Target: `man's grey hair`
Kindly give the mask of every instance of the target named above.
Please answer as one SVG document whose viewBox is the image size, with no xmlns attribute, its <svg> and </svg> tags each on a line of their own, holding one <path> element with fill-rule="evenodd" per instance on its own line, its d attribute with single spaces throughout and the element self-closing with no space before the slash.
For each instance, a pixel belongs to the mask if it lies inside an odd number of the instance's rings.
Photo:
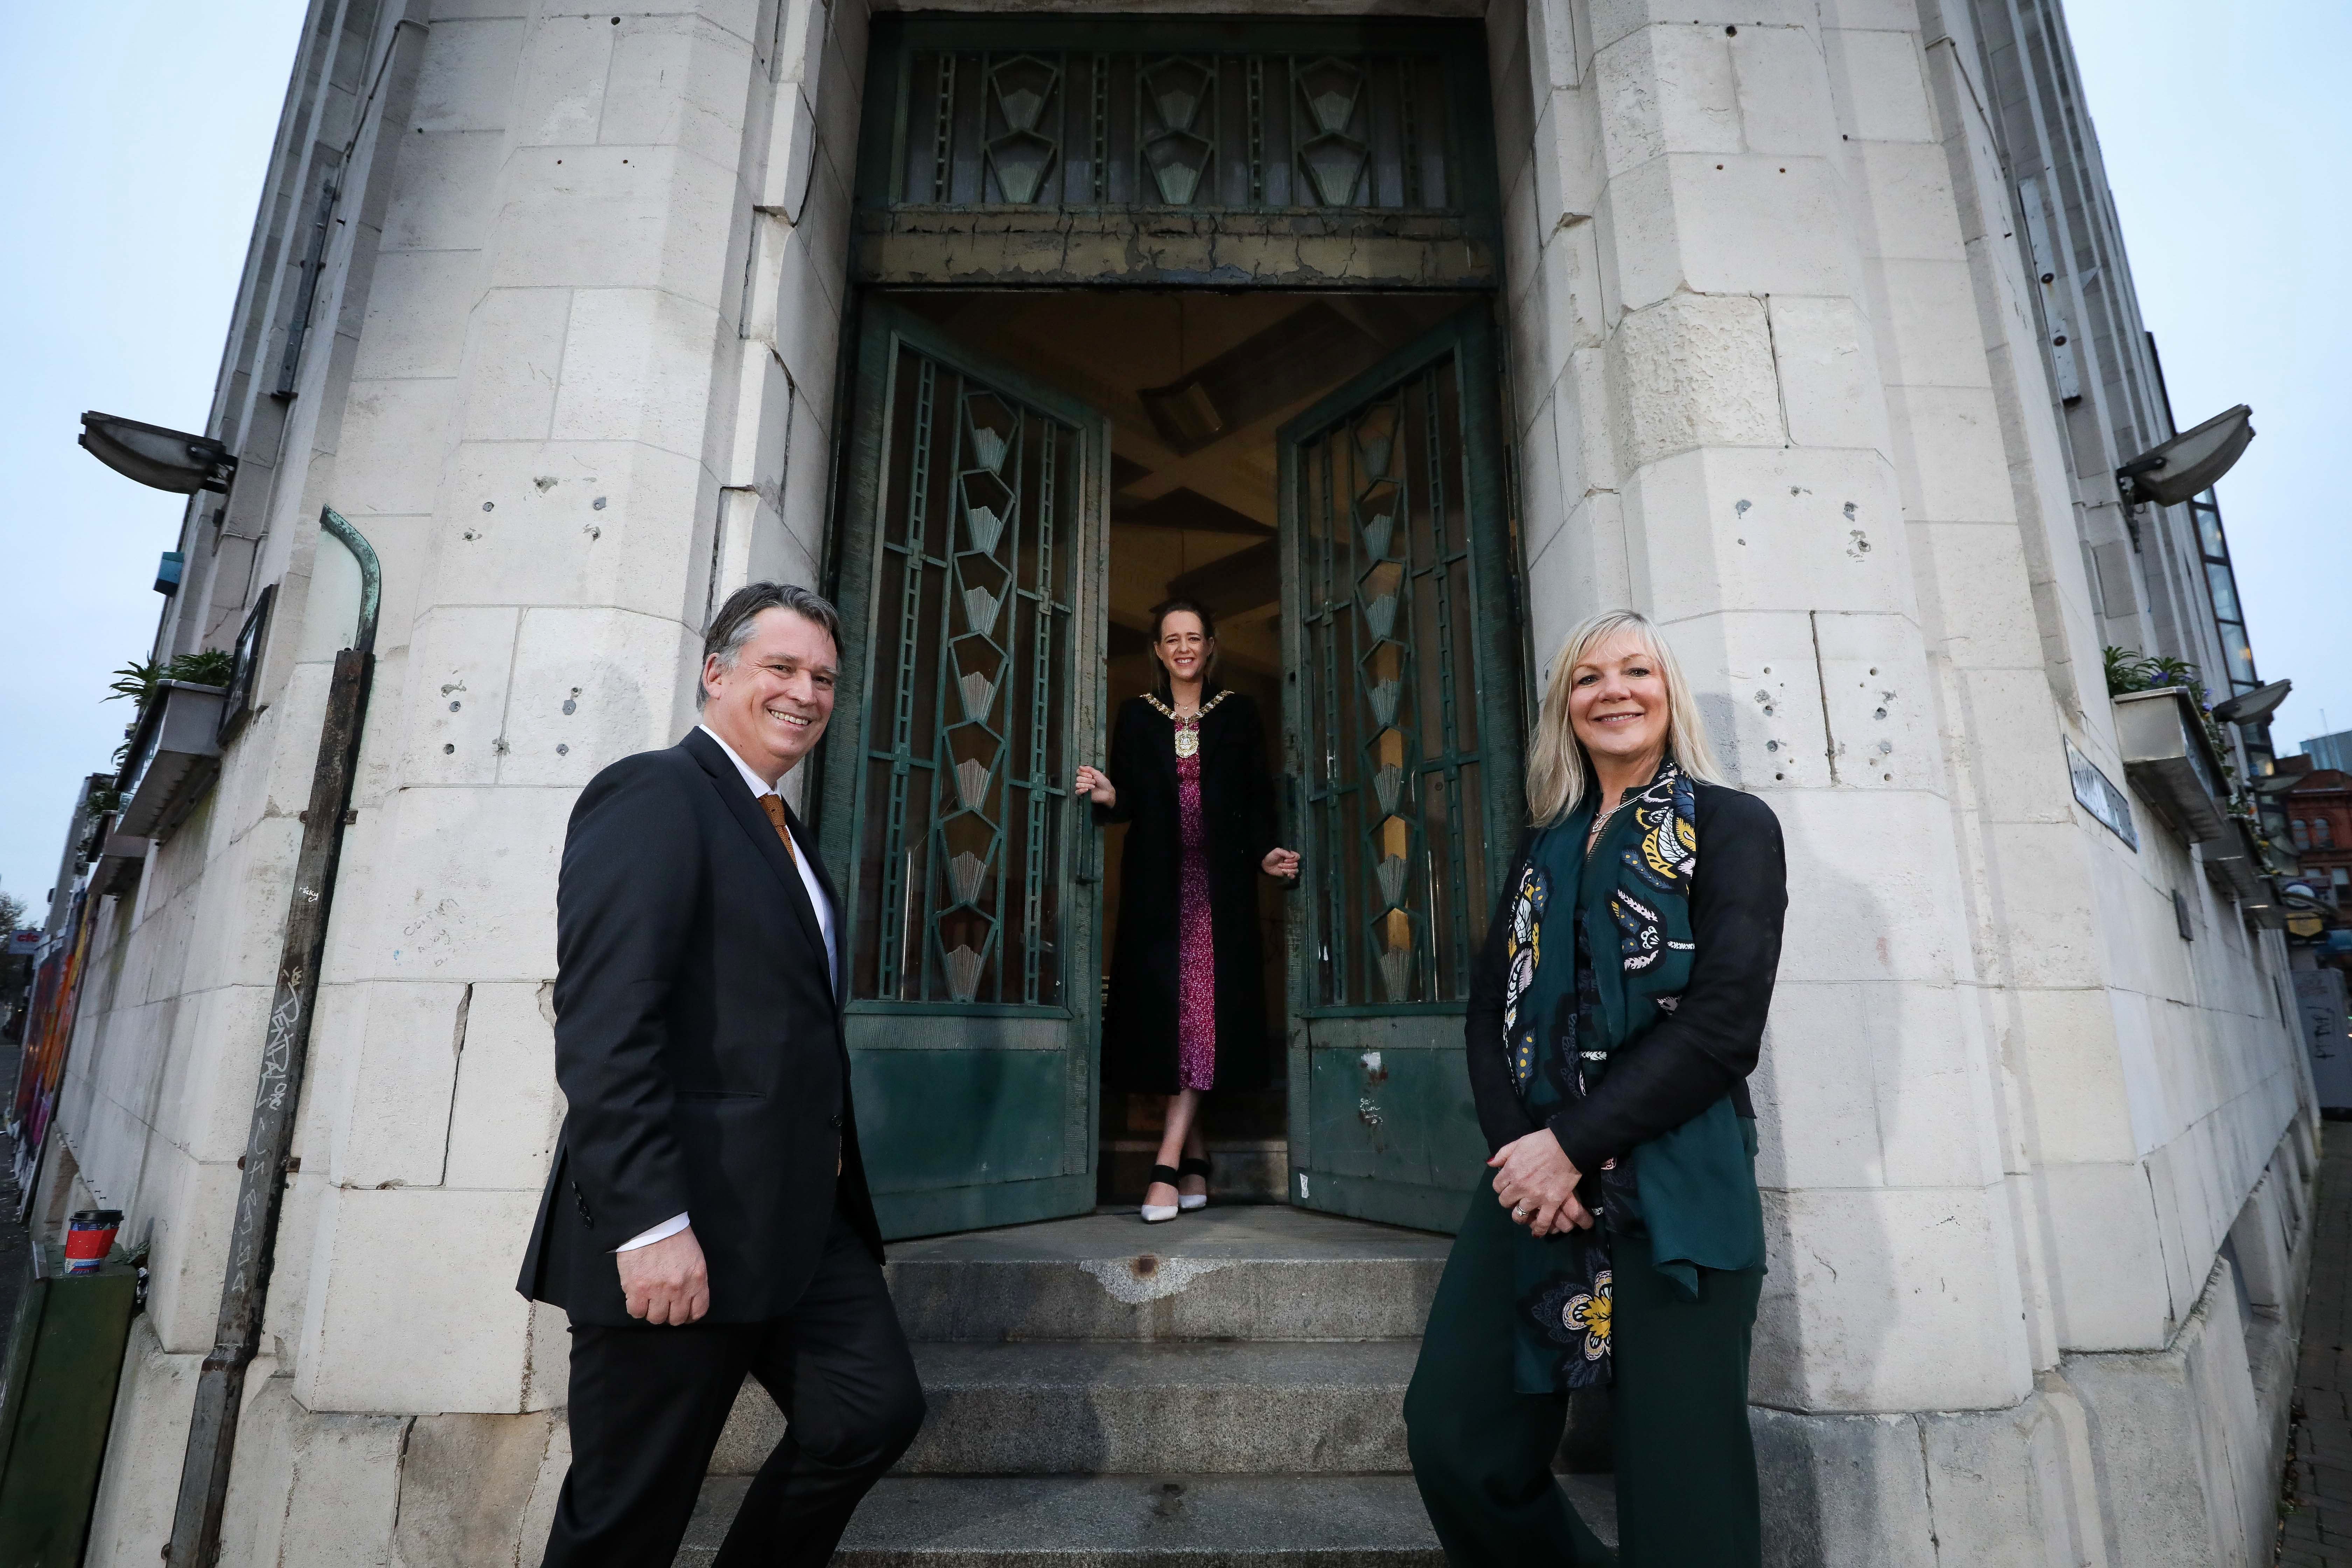
<svg viewBox="0 0 2352 1568">
<path fill-rule="evenodd" d="M 734 591 L 719 607 L 704 634 L 705 668 L 714 657 L 722 670 L 732 668 L 761 613 L 772 609 L 785 609 L 822 627 L 840 649 L 842 619 L 835 606 L 824 597 L 806 588 L 789 584 L 754 583 Z M 696 696 L 698 711 L 707 704 L 708 693 L 698 671 Z"/>
</svg>

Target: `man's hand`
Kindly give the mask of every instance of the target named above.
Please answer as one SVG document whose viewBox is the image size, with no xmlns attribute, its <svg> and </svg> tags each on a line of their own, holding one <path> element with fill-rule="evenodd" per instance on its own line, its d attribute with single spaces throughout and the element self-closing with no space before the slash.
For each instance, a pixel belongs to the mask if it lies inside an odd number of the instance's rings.
<svg viewBox="0 0 2352 1568">
<path fill-rule="evenodd" d="M 710 1308 L 705 1257 L 691 1227 L 645 1247 L 614 1254 L 628 1314 L 655 1325 L 683 1326 L 701 1319 Z"/>
<path fill-rule="evenodd" d="M 1549 1129 L 1539 1129 L 1503 1147 L 1487 1163 L 1499 1170 L 1492 1184 L 1502 1206 L 1512 1211 L 1514 1222 L 1529 1225 L 1533 1236 L 1542 1237 L 1569 1227 L 1591 1228 L 1594 1218 L 1574 1194 L 1580 1175 Z"/>
<path fill-rule="evenodd" d="M 1297 878 L 1300 863 L 1300 856 L 1298 851 L 1277 847 L 1266 853 L 1261 863 L 1261 868 L 1267 876 L 1287 880 Z"/>
</svg>

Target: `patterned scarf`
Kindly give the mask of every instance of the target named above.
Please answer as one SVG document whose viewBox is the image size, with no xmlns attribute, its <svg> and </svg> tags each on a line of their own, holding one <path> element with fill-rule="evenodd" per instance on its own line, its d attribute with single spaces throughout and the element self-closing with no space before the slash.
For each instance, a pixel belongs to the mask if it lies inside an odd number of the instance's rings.
<svg viewBox="0 0 2352 1568">
<path fill-rule="evenodd" d="M 1638 1038 L 1679 999 L 1694 962 L 1688 895 L 1696 863 L 1696 790 L 1668 757 L 1648 784 L 1612 815 L 1588 860 L 1583 852 L 1597 801 L 1536 836 L 1519 872 L 1508 914 L 1504 1044 L 1514 1085 L 1531 1119 L 1544 1124 L 1564 1105 L 1580 1100 L 1602 1080 L 1613 1052 Z M 1582 1175 L 1578 1196 L 1595 1215 L 1595 1226 L 1539 1239 L 1523 1231 L 1517 1242 L 1517 1337 L 1514 1383 L 1520 1392 L 1551 1394 L 1611 1380 L 1612 1232 L 1642 1233 L 1642 1202 L 1633 1161 L 1622 1155 Z"/>
</svg>

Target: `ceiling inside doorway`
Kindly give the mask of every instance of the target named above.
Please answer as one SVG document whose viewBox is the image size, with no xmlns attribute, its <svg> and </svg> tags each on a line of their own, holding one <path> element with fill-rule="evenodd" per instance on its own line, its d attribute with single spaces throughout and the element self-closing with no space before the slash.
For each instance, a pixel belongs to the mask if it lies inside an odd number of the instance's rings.
<svg viewBox="0 0 2352 1568">
<path fill-rule="evenodd" d="M 1415 293 L 1003 291 L 895 294 L 894 301 L 929 319 L 967 347 L 1082 400 L 1111 419 L 1113 450 L 1110 611 L 1114 654 L 1139 650 L 1151 605 L 1173 593 L 1202 600 L 1218 616 L 1224 652 L 1269 669 L 1279 668 L 1274 625 L 1279 583 L 1276 434 L 1283 424 L 1466 303 L 1464 296 Z"/>
</svg>

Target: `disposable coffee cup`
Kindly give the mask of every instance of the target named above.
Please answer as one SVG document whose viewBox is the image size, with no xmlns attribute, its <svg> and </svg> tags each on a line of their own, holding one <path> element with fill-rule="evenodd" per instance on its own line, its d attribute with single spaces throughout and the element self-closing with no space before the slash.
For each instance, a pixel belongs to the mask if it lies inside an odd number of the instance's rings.
<svg viewBox="0 0 2352 1568">
<path fill-rule="evenodd" d="M 66 1237 L 65 1259 L 67 1273 L 73 1275 L 93 1274 L 99 1271 L 110 1251 L 123 1217 L 121 1211 L 109 1209 L 78 1211 L 69 1217 Z"/>
</svg>

